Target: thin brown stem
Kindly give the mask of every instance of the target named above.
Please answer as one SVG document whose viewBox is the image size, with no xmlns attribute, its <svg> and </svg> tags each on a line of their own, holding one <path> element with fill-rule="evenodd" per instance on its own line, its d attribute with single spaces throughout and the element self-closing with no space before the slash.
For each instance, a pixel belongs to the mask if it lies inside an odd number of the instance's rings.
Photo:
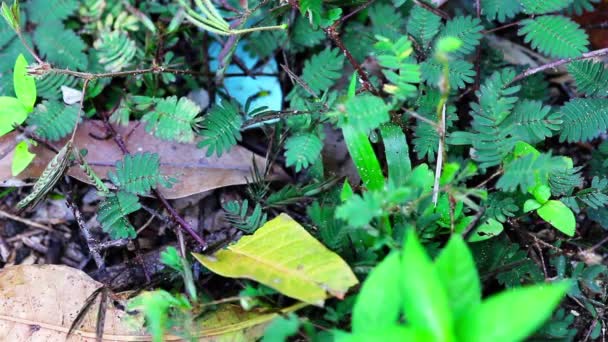
<svg viewBox="0 0 608 342">
<path fill-rule="evenodd" d="M 31 220 L 14 215 L 11 214 L 2 210 L 0 210 L 0 217 L 2 217 L 15 221 L 22 223 L 29 226 L 51 232 L 56 231 L 50 227 Z"/>
<path fill-rule="evenodd" d="M 103 269 L 105 267 L 104 260 L 99 251 L 99 246 L 98 248 L 99 241 L 95 240 L 85 222 L 82 214 L 75 204 L 69 199 L 67 202 L 68 207 L 71 208 L 82 235 L 87 245 L 89 252 L 96 264 L 99 269 Z"/>
<path fill-rule="evenodd" d="M 17 29 L 15 32 L 18 37 L 22 43 L 22 44 L 28 51 L 36 61 L 39 64 L 43 64 L 44 62 L 29 45 L 24 38 L 22 34 L 21 29 Z"/>
<path fill-rule="evenodd" d="M 350 51 L 346 47 L 340 37 L 336 26 L 332 25 L 332 26 L 323 29 L 327 36 L 327 37 L 331 39 L 335 45 L 339 48 L 356 71 L 360 78 L 362 82 L 363 89 L 371 92 L 375 94 L 380 94 L 371 82 L 367 74 L 362 67 L 356 60 Z M 295 9 L 300 10 L 298 1 L 294 0 L 289 0 L 289 4 Z"/>
<path fill-rule="evenodd" d="M 355 69 L 361 80 L 363 89 L 371 92 L 374 94 L 379 94 L 378 90 L 374 87 L 365 71 L 362 67 L 356 60 L 350 51 L 346 47 L 341 39 L 337 30 L 332 27 L 324 29 L 326 34 L 343 53 L 349 62 L 353 67 Z"/>
<path fill-rule="evenodd" d="M 517 21 L 513 22 L 500 26 L 488 30 L 484 30 L 480 32 L 483 34 L 488 34 L 501 30 L 506 29 L 511 27 L 516 26 L 520 23 L 520 21 Z"/>
<path fill-rule="evenodd" d="M 356 14 L 363 10 L 367 8 L 375 2 L 375 0 L 369 0 L 369 1 L 359 6 L 353 10 L 349 13 L 343 16 L 337 20 L 331 25 L 335 28 L 336 28 L 341 25 L 347 20 Z"/>
<path fill-rule="evenodd" d="M 419 6 L 446 20 L 449 20 L 450 18 L 449 14 L 429 4 L 425 1 L 421 0 L 414 0 L 414 3 Z"/>
<path fill-rule="evenodd" d="M 599 57 L 603 56 L 608 55 L 608 48 L 604 48 L 602 49 L 596 50 L 585 53 L 580 56 L 576 57 L 559 59 L 543 65 L 536 67 L 528 69 L 516 76 L 511 82 L 512 83 L 519 81 L 525 78 L 548 69 L 553 69 L 565 64 L 575 61 L 586 59 Z"/>
</svg>

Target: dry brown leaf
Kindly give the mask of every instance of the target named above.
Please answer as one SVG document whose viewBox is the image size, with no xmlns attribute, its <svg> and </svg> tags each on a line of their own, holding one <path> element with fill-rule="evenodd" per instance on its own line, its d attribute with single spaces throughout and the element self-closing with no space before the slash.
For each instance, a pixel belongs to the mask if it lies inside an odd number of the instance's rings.
<svg viewBox="0 0 608 342">
<path fill-rule="evenodd" d="M 90 294 L 103 285 L 92 279 L 83 272 L 66 266 L 50 265 L 22 265 L 5 268 L 0 273 L 0 335 L 6 341 L 64 341 L 71 324 Z M 124 341 L 126 336 L 141 337 L 146 337 L 145 331 L 128 326 L 123 319 L 127 314 L 114 308 L 113 305 L 108 305 L 108 310 L 106 314 L 105 334 L 109 341 L 114 340 L 120 340 Z M 76 341 L 87 341 L 95 339 L 95 332 L 97 309 L 88 313 L 71 340 Z"/>
<path fill-rule="evenodd" d="M 0 340 L 5 341 L 42 341 L 46 342 L 65 341 L 70 326 L 91 293 L 102 286 L 83 272 L 66 266 L 52 265 L 21 265 L 6 268 L 0 271 Z M 270 313 L 253 310 L 246 312 L 236 305 L 222 305 L 218 310 L 210 312 L 200 319 L 201 329 L 196 335 L 202 341 L 242 341 L 255 340 L 261 336 L 266 325 L 280 314 L 275 312 Z M 137 317 L 131 317 L 125 312 L 109 304 L 107 308 L 104 330 L 104 341 L 147 341 L 151 340 L 140 325 L 141 320 Z M 73 333 L 68 341 L 94 341 L 99 298 L 86 315 L 81 324 Z M 282 310 L 284 314 L 301 308 L 305 304 L 298 304 Z M 175 336 L 165 336 L 164 341 L 176 341 L 181 339 Z"/>
<path fill-rule="evenodd" d="M 219 157 L 205 157 L 205 149 L 198 149 L 195 144 L 184 144 L 160 140 L 145 132 L 144 126 L 132 121 L 127 127 L 120 126 L 116 129 L 126 142 L 127 147 L 131 153 L 144 152 L 158 153 L 160 157 L 162 174 L 177 177 L 179 182 L 171 188 L 161 188 L 161 192 L 166 198 L 173 199 L 180 198 L 218 188 L 233 185 L 245 184 L 250 175 L 254 153 L 240 146 L 233 147 L 230 152 Z M 106 137 L 106 131 L 101 121 L 89 120 L 79 126 L 75 140 L 75 147 L 88 150 L 87 161 L 101 178 L 106 178 L 107 173 L 123 155 L 113 139 Z M 24 180 L 38 177 L 54 153 L 41 146 L 34 147 L 33 151 L 37 156 L 32 164 L 15 179 L 11 175 L 12 152 L 4 153 L 12 150 L 18 133 L 14 132 L 0 138 L 0 157 L 6 155 L 0 162 L 0 183 L 4 186 L 25 186 Z M 69 169 L 68 175 L 84 182 L 91 183 L 78 166 Z M 275 168 L 273 178 L 286 178 L 282 170 Z M 256 162 L 261 169 L 265 164 L 265 158 L 255 155 Z M 58 148 L 64 145 L 62 141 L 55 144 Z"/>
</svg>

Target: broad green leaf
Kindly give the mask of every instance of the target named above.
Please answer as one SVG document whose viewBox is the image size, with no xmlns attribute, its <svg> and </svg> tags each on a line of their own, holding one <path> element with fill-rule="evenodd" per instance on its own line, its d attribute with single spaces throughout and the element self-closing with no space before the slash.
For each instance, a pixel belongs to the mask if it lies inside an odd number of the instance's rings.
<svg viewBox="0 0 608 342">
<path fill-rule="evenodd" d="M 321 305 L 328 296 L 327 293 L 342 298 L 349 288 L 359 282 L 347 264 L 336 254 L 328 249 L 315 239 L 299 224 L 286 214 L 282 214 L 261 227 L 252 235 L 243 237 L 235 244 L 231 245 L 212 256 L 194 254 L 196 259 L 213 272 L 226 277 L 251 279 L 270 287 L 286 295 L 310 304 Z"/>
<path fill-rule="evenodd" d="M 531 153 L 535 156 L 539 156 L 540 152 L 535 148 L 531 145 L 527 143 L 522 141 L 518 141 L 515 145 L 514 149 L 513 154 L 515 158 L 518 158 Z"/>
<path fill-rule="evenodd" d="M 14 125 L 20 125 L 26 120 L 28 112 L 26 108 L 23 105 L 17 98 L 4 96 L 0 96 L 0 137 L 12 131 Z"/>
<path fill-rule="evenodd" d="M 344 182 L 340 195 L 340 199 L 343 203 L 353 197 L 354 193 L 352 188 L 347 178 Z"/>
<path fill-rule="evenodd" d="M 392 326 L 376 330 L 377 331 L 371 330 L 360 333 L 356 333 L 350 334 L 339 331 L 334 331 L 334 342 L 367 342 L 371 341 L 394 342 L 418 342 L 435 341 L 432 334 L 420 328 L 393 324 Z"/>
<path fill-rule="evenodd" d="M 381 127 L 381 132 L 383 140 L 388 170 L 389 181 L 395 186 L 400 186 L 404 184 L 407 179 L 408 174 L 411 172 L 411 163 L 409 155 L 409 148 L 407 142 L 406 137 L 401 128 L 393 124 L 386 124 Z"/>
<path fill-rule="evenodd" d="M 403 280 L 401 257 L 400 253 L 393 252 L 374 268 L 364 283 L 357 297 L 352 313 L 352 329 L 354 333 L 366 332 L 372 332 L 388 328 L 398 323 L 400 316 L 403 299 L 401 293 L 401 283 Z"/>
<path fill-rule="evenodd" d="M 463 41 L 458 38 L 453 36 L 447 36 L 439 39 L 436 44 L 436 48 L 435 53 L 438 59 L 441 60 L 447 61 L 448 57 L 447 57 L 449 53 L 456 51 L 463 45 Z"/>
<path fill-rule="evenodd" d="M 162 342 L 169 317 L 169 311 L 173 306 L 178 308 L 184 306 L 187 302 L 180 301 L 180 299 L 163 290 L 157 290 L 155 291 L 145 291 L 129 301 L 128 306 L 129 310 L 141 310 L 145 315 L 148 328 L 152 335 L 152 340 L 155 342 Z"/>
<path fill-rule="evenodd" d="M 347 147 L 350 155 L 364 184 L 368 190 L 379 190 L 384 187 L 385 181 L 380 165 L 372 146 L 366 133 L 356 130 L 352 125 L 345 125 L 342 130 Z"/>
<path fill-rule="evenodd" d="M 537 210 L 538 215 L 544 220 L 560 231 L 569 236 L 574 236 L 576 226 L 576 222 L 574 214 L 570 208 L 560 201 L 556 200 L 550 200 Z"/>
<path fill-rule="evenodd" d="M 441 282 L 447 294 L 453 317 L 457 319 L 467 311 L 481 303 L 481 286 L 473 257 L 462 237 L 458 235 L 453 235 L 435 261 L 435 266 Z"/>
<path fill-rule="evenodd" d="M 468 242 L 478 242 L 486 240 L 494 237 L 499 235 L 504 229 L 503 224 L 498 221 L 494 219 L 490 218 L 483 224 L 478 227 L 475 232 L 468 240 Z"/>
<path fill-rule="evenodd" d="M 274 319 L 267 327 L 264 333 L 264 338 L 260 341 L 262 342 L 288 341 L 289 336 L 292 336 L 298 332 L 300 325 L 300 321 L 296 315 L 291 313 L 285 317 L 281 316 Z"/>
<path fill-rule="evenodd" d="M 524 202 L 523 211 L 525 213 L 535 210 L 541 207 L 543 205 L 534 199 L 529 199 Z"/>
<path fill-rule="evenodd" d="M 548 201 L 551 196 L 551 188 L 548 186 L 544 184 L 539 184 L 533 188 L 530 192 L 540 204 L 544 204 Z"/>
<path fill-rule="evenodd" d="M 555 308 L 567 292 L 570 286 L 569 281 L 550 285 L 545 284 L 519 288 L 502 292 L 487 299 L 479 306 L 471 310 L 460 319 L 457 324 L 457 334 L 460 341 L 475 342 L 496 342 L 519 341 L 524 339 L 536 331 L 548 319 Z"/>
<path fill-rule="evenodd" d="M 12 175 L 16 176 L 20 173 L 27 168 L 28 165 L 32 162 L 36 155 L 28 151 L 28 143 L 25 141 L 21 141 L 15 148 L 11 168 L 12 166 Z"/>
<path fill-rule="evenodd" d="M 414 231 L 410 230 L 407 235 L 404 247 L 402 260 L 403 268 L 403 303 L 405 316 L 408 322 L 415 326 L 428 331 L 433 337 L 432 341 L 449 341 L 453 340 L 452 318 L 448 301 L 448 295 L 433 264 L 416 236 Z"/>
<path fill-rule="evenodd" d="M 33 76 L 28 75 L 27 71 L 28 63 L 23 55 L 21 53 L 15 62 L 13 78 L 14 86 L 14 90 L 17 97 L 21 102 L 27 111 L 30 112 L 33 110 L 37 95 L 35 80 Z"/>
</svg>

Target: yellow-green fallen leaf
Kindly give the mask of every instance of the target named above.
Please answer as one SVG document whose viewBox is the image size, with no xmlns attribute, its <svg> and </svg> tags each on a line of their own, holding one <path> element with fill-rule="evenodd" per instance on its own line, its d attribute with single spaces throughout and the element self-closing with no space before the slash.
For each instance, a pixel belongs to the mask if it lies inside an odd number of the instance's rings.
<svg viewBox="0 0 608 342">
<path fill-rule="evenodd" d="M 197 260 L 213 272 L 226 277 L 251 279 L 268 286 L 290 297 L 315 305 L 322 305 L 328 293 L 341 299 L 350 287 L 359 282 L 347 264 L 336 254 L 328 249 L 315 239 L 299 224 L 286 214 L 282 214 L 276 218 L 268 222 L 251 236 L 245 236 L 236 243 L 218 252 L 213 256 L 194 254 Z"/>
<path fill-rule="evenodd" d="M 28 149 L 28 143 L 25 141 L 21 141 L 15 148 L 13 159 L 11 167 L 12 175 L 16 176 L 26 169 L 33 160 L 35 158 L 35 154 L 31 153 Z"/>
</svg>

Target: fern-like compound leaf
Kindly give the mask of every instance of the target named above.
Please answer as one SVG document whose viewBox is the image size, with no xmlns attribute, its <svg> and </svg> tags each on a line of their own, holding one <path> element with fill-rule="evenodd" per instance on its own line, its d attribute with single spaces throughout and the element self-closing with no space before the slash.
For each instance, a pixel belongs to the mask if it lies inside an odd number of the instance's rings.
<svg viewBox="0 0 608 342">
<path fill-rule="evenodd" d="M 559 11 L 566 8 L 572 4 L 574 0 L 521 0 L 521 4 L 525 13 L 532 14 L 545 14 Z"/>
<path fill-rule="evenodd" d="M 557 170 L 553 172 L 549 175 L 549 183 L 551 190 L 552 196 L 559 196 L 570 195 L 575 188 L 580 188 L 583 184 L 583 180 L 582 176 L 580 172 L 583 167 L 575 167 L 562 170 Z"/>
<path fill-rule="evenodd" d="M 64 86 L 72 88 L 76 88 L 78 84 L 78 79 L 73 76 L 64 74 L 52 73 L 48 73 L 36 79 L 36 85 L 38 96 L 42 97 L 46 99 L 53 100 L 62 99 L 62 94 L 61 87 Z"/>
<path fill-rule="evenodd" d="M 390 84 L 384 84 L 384 90 L 402 100 L 409 98 L 417 94 L 416 83 L 420 83 L 421 79 L 421 71 L 419 65 L 412 63 L 410 56 L 413 51 L 412 44 L 406 37 L 402 37 L 394 41 L 384 37 L 376 36 L 380 40 L 375 44 L 375 48 L 378 52 L 377 61 L 383 68 L 383 73 L 390 82 Z"/>
<path fill-rule="evenodd" d="M 509 196 L 502 192 L 496 192 L 490 194 L 485 202 L 486 212 L 485 210 L 484 216 L 487 218 L 491 218 L 503 223 L 510 217 L 514 217 L 519 208 L 516 203 L 514 198 Z"/>
<path fill-rule="evenodd" d="M 573 0 L 567 11 L 570 14 L 582 15 L 584 12 L 588 12 L 593 11 L 595 2 L 596 3 L 598 3 L 602 0 Z"/>
<path fill-rule="evenodd" d="M 421 6 L 414 6 L 410 13 L 407 24 L 407 32 L 423 47 L 428 48 L 432 40 L 439 31 L 441 24 L 441 18 L 435 14 Z"/>
<path fill-rule="evenodd" d="M 31 193 L 17 204 L 17 208 L 22 210 L 29 206 L 34 207 L 46 196 L 59 180 L 67 168 L 72 152 L 72 145 L 69 141 L 48 164 L 34 185 Z"/>
<path fill-rule="evenodd" d="M 605 67 L 604 63 L 596 62 L 589 60 L 584 60 L 582 61 L 574 61 L 568 65 L 568 70 L 575 82 L 578 92 L 591 96 L 608 96 L 608 73 Z"/>
<path fill-rule="evenodd" d="M 258 202 L 253 208 L 251 214 L 249 214 L 249 203 L 246 199 L 240 203 L 236 201 L 231 201 L 226 203 L 222 206 L 226 215 L 226 218 L 230 224 L 248 234 L 252 234 L 267 221 L 267 214 L 263 212 L 261 205 Z"/>
<path fill-rule="evenodd" d="M 547 154 L 541 154 L 537 156 L 533 154 L 527 154 L 517 159 L 505 166 L 505 172 L 497 182 L 496 187 L 505 191 L 513 192 L 519 187 L 522 193 L 524 193 L 531 187 L 539 181 L 543 183 L 547 181 L 550 169 L 549 166 L 551 162 L 551 156 Z"/>
<path fill-rule="evenodd" d="M 243 121 L 242 117 L 237 106 L 234 102 L 224 101 L 221 105 L 217 104 L 213 106 L 210 110 L 204 117 L 202 123 L 203 128 L 200 133 L 203 138 L 197 145 L 200 148 L 207 148 L 206 155 L 211 156 L 215 153 L 218 157 L 227 152 L 242 139 L 240 131 Z"/>
<path fill-rule="evenodd" d="M 480 19 L 469 16 L 457 16 L 447 21 L 440 35 L 441 37 L 445 37 L 449 36 L 458 38 L 462 43 L 461 47 L 453 53 L 454 56 L 471 54 L 479 44 L 482 37 L 482 32 L 483 28 Z"/>
<path fill-rule="evenodd" d="M 377 2 L 369 10 L 369 14 L 373 36 L 379 36 L 386 37 L 392 40 L 396 40 L 403 37 L 402 27 L 404 20 L 400 11 L 396 10 L 394 6 Z"/>
<path fill-rule="evenodd" d="M 78 119 L 78 106 L 66 106 L 64 103 L 57 100 L 49 101 L 46 100 L 36 106 L 35 111 L 27 118 L 27 124 L 35 127 L 35 133 L 45 139 L 52 141 L 57 141 L 67 136 L 73 131 Z"/>
<path fill-rule="evenodd" d="M 109 72 L 116 72 L 124 69 L 130 66 L 133 59 L 137 52 L 137 47 L 135 41 L 131 39 L 125 31 L 113 31 L 111 32 L 102 32 L 99 38 L 95 41 L 93 45 L 99 57 L 99 63 L 103 65 L 105 70 Z"/>
<path fill-rule="evenodd" d="M 320 205 L 318 201 L 315 201 L 312 205 L 307 208 L 307 213 L 318 230 L 320 239 L 326 246 L 335 251 L 341 251 L 346 245 L 348 241 L 348 233 L 351 231 L 340 221 L 335 218 L 335 205 Z"/>
<path fill-rule="evenodd" d="M 286 167 L 295 166 L 296 172 L 300 172 L 303 169 L 307 168 L 318 160 L 323 146 L 323 143 L 317 135 L 313 133 L 299 133 L 288 138 L 285 144 Z"/>
<path fill-rule="evenodd" d="M 518 34 L 525 36 L 524 41 L 531 44 L 533 48 L 551 57 L 560 58 L 576 57 L 588 51 L 588 37 L 584 30 L 576 23 L 570 19 L 562 16 L 550 15 L 546 15 L 536 18 L 523 20 Z"/>
<path fill-rule="evenodd" d="M 122 191 L 119 192 L 109 195 L 100 203 L 97 214 L 97 220 L 102 227 L 103 231 L 109 234 L 112 239 L 133 238 L 136 236 L 136 232 L 126 216 L 142 208 L 137 195 Z"/>
<path fill-rule="evenodd" d="M 59 25 L 55 22 L 51 21 L 45 21 L 36 28 L 33 37 L 34 41 L 43 58 L 47 61 L 60 67 L 82 70 L 86 69 L 88 65 L 87 55 L 85 53 L 86 45 L 80 37 L 75 34 L 72 30 L 64 29 L 63 25 Z"/>
<path fill-rule="evenodd" d="M 338 49 L 326 49 L 312 56 L 310 59 L 305 62 L 301 78 L 317 95 L 331 87 L 342 75 L 343 70 L 344 56 Z"/>
<path fill-rule="evenodd" d="M 416 125 L 414 133 L 415 137 L 413 140 L 414 146 L 417 156 L 421 159 L 426 157 L 431 162 L 435 160 L 436 153 L 438 148 L 439 134 L 436 127 L 427 123 L 419 120 Z M 433 122 L 437 122 L 437 114 L 436 109 L 441 97 L 440 91 L 435 88 L 427 89 L 426 93 L 420 95 L 418 99 L 418 104 L 417 113 Z M 446 109 L 446 131 L 449 131 L 457 117 L 455 107 L 450 105 Z"/>
<path fill-rule="evenodd" d="M 553 135 L 553 131 L 559 131 L 562 123 L 559 113 L 551 113 L 551 108 L 543 105 L 541 101 L 524 100 L 516 104 L 512 113 L 507 120 L 505 125 L 512 125 L 513 130 L 513 134 L 518 139 L 533 144 L 544 140 Z"/>
<path fill-rule="evenodd" d="M 599 214 L 596 210 L 604 209 L 608 204 L 608 179 L 595 176 L 592 180 L 592 185 L 588 188 L 582 189 L 575 194 L 567 197 L 562 197 L 561 201 L 570 207 L 574 212 L 579 213 L 581 209 L 581 206 L 589 208 L 588 212 Z"/>
<path fill-rule="evenodd" d="M 155 107 L 143 116 L 141 120 L 146 123 L 145 131 L 151 132 L 160 139 L 181 142 L 191 142 L 194 138 L 194 134 L 192 126 L 196 117 L 200 112 L 200 108 L 192 101 L 184 97 L 178 100 L 176 96 L 172 96 L 167 98 L 154 101 Z"/>
<path fill-rule="evenodd" d="M 127 155 L 123 160 L 116 163 L 116 172 L 109 172 L 108 176 L 115 185 L 122 190 L 135 194 L 144 195 L 148 193 L 153 189 L 156 189 L 159 183 L 170 188 L 172 180 L 160 174 L 160 162 L 158 154 L 146 152 L 132 155 Z"/>
<path fill-rule="evenodd" d="M 484 82 L 477 93 L 480 102 L 471 104 L 473 120 L 471 124 L 473 132 L 453 132 L 449 138 L 449 143 L 455 145 L 472 145 L 474 149 L 472 157 L 480 163 L 480 167 L 485 168 L 501 164 L 505 156 L 511 152 L 515 143 L 511 129 L 503 123 L 509 115 L 517 101 L 516 95 L 520 88 L 519 86 L 508 86 L 515 76 L 515 72 L 512 68 L 494 72 L 491 77 Z"/>
<path fill-rule="evenodd" d="M 35 23 L 39 23 L 52 21 L 56 23 L 69 17 L 77 10 L 81 2 L 77 0 L 55 0 L 51 1 L 45 0 L 31 0 L 25 3 L 28 11 L 29 19 Z"/>
<path fill-rule="evenodd" d="M 560 134 L 560 142 L 566 141 L 569 142 L 580 142 L 589 141 L 608 129 L 608 99 L 584 99 L 576 98 L 568 102 L 560 108 L 559 113 L 561 114 L 563 122 L 562 126 L 562 130 Z"/>
<path fill-rule="evenodd" d="M 489 20 L 497 20 L 502 23 L 518 14 L 521 10 L 521 6 L 520 1 L 491 0 L 482 0 L 480 1 L 482 12 Z"/>
<path fill-rule="evenodd" d="M 589 188 L 578 191 L 574 197 L 578 200 L 583 203 L 590 208 L 597 209 L 608 205 L 608 195 L 606 194 L 608 191 L 608 179 L 595 176 L 592 180 L 591 186 Z"/>
<path fill-rule="evenodd" d="M 468 84 L 473 83 L 475 75 L 475 71 L 473 69 L 473 64 L 465 60 L 458 59 L 449 61 L 448 74 L 449 74 L 448 78 L 449 84 L 451 89 L 462 89 Z M 433 58 L 429 58 L 420 65 L 422 77 L 427 84 L 433 86 L 438 87 L 443 74 L 443 66 L 440 62 Z"/>
</svg>

